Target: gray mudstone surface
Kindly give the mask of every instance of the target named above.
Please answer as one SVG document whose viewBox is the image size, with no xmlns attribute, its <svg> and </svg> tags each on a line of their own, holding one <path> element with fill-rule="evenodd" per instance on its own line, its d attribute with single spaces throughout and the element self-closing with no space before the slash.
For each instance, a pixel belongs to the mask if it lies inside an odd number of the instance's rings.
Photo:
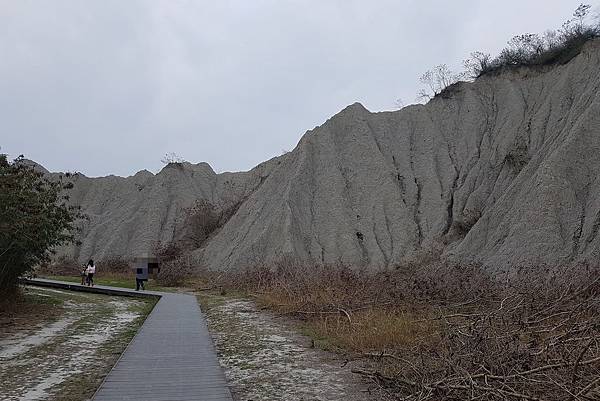
<svg viewBox="0 0 600 401">
<path fill-rule="evenodd" d="M 207 163 L 169 165 L 156 175 L 143 171 L 131 177 L 77 178 L 72 200 L 91 217 L 82 230 L 82 247 L 61 249 L 61 253 L 85 261 L 90 257 L 101 260 L 110 257 L 131 257 L 149 250 L 156 241 L 170 242 L 184 223 L 182 210 L 198 199 L 205 199 L 223 209 L 238 203 L 237 212 L 194 254 L 205 267 L 227 270 L 257 263 L 269 263 L 286 258 L 309 264 L 338 263 L 375 268 L 391 267 L 408 259 L 441 239 L 451 240 L 444 254 L 459 261 L 476 261 L 494 268 L 524 264 L 560 265 L 600 259 L 600 96 L 600 41 L 593 41 L 576 57 L 564 65 L 506 70 L 479 78 L 473 83 L 458 83 L 425 105 L 412 105 L 397 111 L 372 113 L 356 102 L 304 135 L 293 151 L 268 161 L 247 172 L 216 174 Z"/>
</svg>

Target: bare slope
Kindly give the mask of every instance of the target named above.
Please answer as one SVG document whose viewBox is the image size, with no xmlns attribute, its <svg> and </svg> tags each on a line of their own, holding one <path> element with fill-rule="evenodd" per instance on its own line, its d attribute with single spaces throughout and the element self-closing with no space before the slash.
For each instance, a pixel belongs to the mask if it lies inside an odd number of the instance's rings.
<svg viewBox="0 0 600 401">
<path fill-rule="evenodd" d="M 169 165 L 156 175 L 144 170 L 131 177 L 124 178 L 113 176 L 98 178 L 89 178 L 78 174 L 74 179 L 75 186 L 70 195 L 73 204 L 80 205 L 90 219 L 82 224 L 81 246 L 62 250 L 59 254 L 69 257 L 73 257 L 82 262 L 92 257 L 101 260 L 113 258 L 130 258 L 151 252 L 157 243 L 165 244 L 171 242 L 175 232 L 184 222 L 184 210 L 193 205 L 196 200 L 205 199 L 221 208 L 237 203 L 258 187 L 278 160 L 274 159 L 256 167 L 249 172 L 216 174 L 208 164 L 204 163 L 193 165 L 189 163 L 173 164 Z"/>
<path fill-rule="evenodd" d="M 567 64 L 541 68 L 523 68 L 482 77 L 473 83 L 458 83 L 427 104 L 411 106 L 395 112 L 371 113 L 359 104 L 351 105 L 316 129 L 306 133 L 292 153 L 270 161 L 246 173 L 215 174 L 206 164 L 167 168 L 155 176 L 143 172 L 129 178 L 82 179 L 77 198 L 93 219 L 84 233 L 80 257 L 118 255 L 130 256 L 145 249 L 152 240 L 170 241 L 180 208 L 201 197 L 221 205 L 226 197 L 244 200 L 236 214 L 196 254 L 210 267 L 224 269 L 288 257 L 307 263 L 342 263 L 374 267 L 391 266 L 441 238 L 451 242 L 446 253 L 461 260 L 474 259 L 493 266 L 533 263 L 563 264 L 582 259 L 597 260 L 600 252 L 600 179 L 600 107 L 598 91 L 600 84 L 600 41 L 589 42 L 581 53 Z"/>
</svg>

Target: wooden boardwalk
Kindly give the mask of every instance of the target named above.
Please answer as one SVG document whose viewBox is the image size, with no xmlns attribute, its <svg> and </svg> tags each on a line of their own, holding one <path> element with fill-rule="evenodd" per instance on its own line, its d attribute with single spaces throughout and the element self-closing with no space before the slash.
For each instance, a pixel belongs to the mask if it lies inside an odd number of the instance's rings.
<svg viewBox="0 0 600 401">
<path fill-rule="evenodd" d="M 195 297 L 187 294 L 152 292 L 147 291 L 141 294 L 161 296 L 159 301 L 141 328 L 95 394 L 92 400 L 101 401 L 232 401 L 232 397 L 222 370 L 219 364 L 208 329 Z M 110 293 L 114 295 L 139 295 L 135 291 L 112 287 L 96 286 L 91 290 L 101 293 Z M 47 280 L 29 280 L 29 284 L 61 287 L 74 286 L 72 284 Z"/>
</svg>

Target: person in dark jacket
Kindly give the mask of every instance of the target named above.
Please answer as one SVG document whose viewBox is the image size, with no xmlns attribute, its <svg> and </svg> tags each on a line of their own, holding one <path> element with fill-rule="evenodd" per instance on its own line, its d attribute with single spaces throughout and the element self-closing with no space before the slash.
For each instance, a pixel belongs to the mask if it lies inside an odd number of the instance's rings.
<svg viewBox="0 0 600 401">
<path fill-rule="evenodd" d="M 148 269 L 146 268 L 136 268 L 136 291 L 139 291 L 140 289 L 145 290 L 144 286 L 144 282 L 148 280 Z"/>
</svg>

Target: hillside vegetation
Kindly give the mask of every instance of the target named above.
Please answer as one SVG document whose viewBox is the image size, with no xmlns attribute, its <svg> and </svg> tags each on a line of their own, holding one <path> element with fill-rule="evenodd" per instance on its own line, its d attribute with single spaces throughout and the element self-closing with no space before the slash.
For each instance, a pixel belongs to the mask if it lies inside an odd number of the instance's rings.
<svg viewBox="0 0 600 401">
<path fill-rule="evenodd" d="M 530 33 L 515 36 L 508 42 L 506 47 L 495 57 L 480 51 L 473 52 L 468 59 L 463 61 L 464 71 L 455 74 L 445 63 L 425 72 L 419 80 L 426 86 L 420 90 L 418 98 L 423 99 L 430 99 L 438 95 L 451 96 L 453 86 L 462 81 L 469 81 L 487 75 L 497 74 L 509 70 L 514 70 L 522 67 L 539 68 L 563 64 L 568 62 L 582 51 L 584 45 L 589 41 L 600 37 L 600 16 L 595 16 L 596 20 L 594 23 L 588 23 L 591 5 L 581 4 L 574 12 L 571 18 L 565 21 L 560 29 L 554 30 L 548 30 L 542 35 Z"/>
<path fill-rule="evenodd" d="M 256 267 L 234 273 L 220 274 L 205 272 L 202 288 L 219 288 L 222 294 L 230 292 L 247 294 L 264 307 L 299 320 L 316 346 L 342 353 L 350 360 L 365 359 L 365 368 L 353 371 L 371 379 L 380 386 L 384 399 L 397 400 L 578 400 L 597 400 L 600 395 L 600 283 L 596 267 L 582 266 L 568 270 L 559 270 L 542 267 L 520 270 L 509 275 L 491 275 L 477 266 L 452 265 L 433 260 L 421 265 L 405 265 L 393 271 L 377 273 L 360 272 L 341 266 L 309 267 L 281 264 L 274 268 Z"/>
</svg>

